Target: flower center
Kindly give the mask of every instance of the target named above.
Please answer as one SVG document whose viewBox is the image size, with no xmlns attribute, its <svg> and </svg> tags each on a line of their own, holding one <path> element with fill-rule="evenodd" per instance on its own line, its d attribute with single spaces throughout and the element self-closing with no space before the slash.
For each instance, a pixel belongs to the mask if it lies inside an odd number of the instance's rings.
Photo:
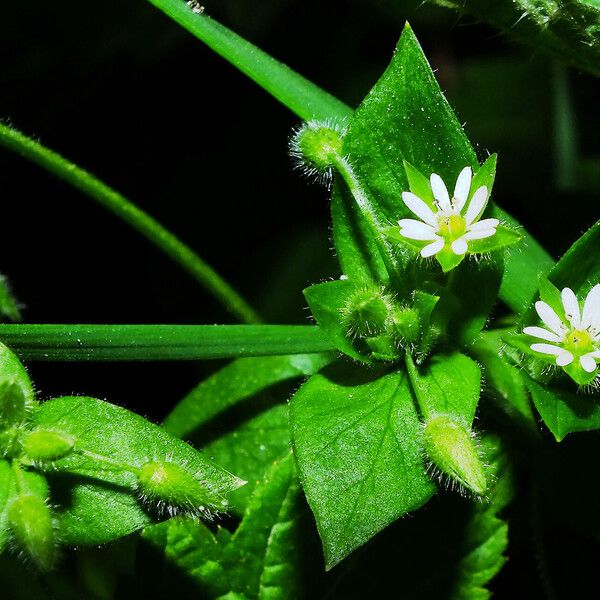
<svg viewBox="0 0 600 600">
<path fill-rule="evenodd" d="M 440 213 L 437 215 L 438 221 L 438 231 L 441 236 L 450 241 L 453 241 L 461 237 L 466 231 L 466 222 L 463 216 L 459 214 L 448 214 Z"/>
<path fill-rule="evenodd" d="M 570 350 L 573 353 L 579 355 L 594 351 L 593 338 L 587 330 L 573 330 L 567 334 L 564 345 L 566 349 Z"/>
</svg>

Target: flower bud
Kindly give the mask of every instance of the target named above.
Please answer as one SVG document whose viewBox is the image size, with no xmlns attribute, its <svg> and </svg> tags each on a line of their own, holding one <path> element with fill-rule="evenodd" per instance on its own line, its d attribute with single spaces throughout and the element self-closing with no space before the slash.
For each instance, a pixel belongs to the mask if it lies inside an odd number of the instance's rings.
<svg viewBox="0 0 600 600">
<path fill-rule="evenodd" d="M 309 175 L 329 179 L 332 168 L 343 154 L 343 138 L 346 130 L 336 124 L 319 121 L 308 121 L 297 130 L 290 141 L 290 155 L 297 160 L 298 164 Z"/>
<path fill-rule="evenodd" d="M 181 510 L 206 516 L 210 514 L 211 509 L 217 508 L 222 510 L 227 506 L 227 502 L 212 491 L 192 474 L 180 466 L 172 462 L 164 461 L 151 461 L 141 467 L 137 477 L 138 490 L 143 499 L 167 509 L 172 515 Z"/>
<path fill-rule="evenodd" d="M 57 543 L 52 514 L 50 509 L 41 497 L 31 494 L 21 494 L 10 503 L 7 514 L 9 527 L 17 544 L 32 560 L 41 570 L 46 571 L 51 570 L 56 561 L 57 553 Z"/>
<path fill-rule="evenodd" d="M 411 343 L 416 342 L 420 336 L 420 320 L 418 312 L 414 308 L 408 307 L 398 309 L 394 314 L 393 319 L 394 327 L 404 342 Z"/>
<path fill-rule="evenodd" d="M 0 431 L 0 458 L 15 458 L 21 455 L 22 451 L 22 438 L 23 428 L 16 425 Z"/>
<path fill-rule="evenodd" d="M 55 461 L 64 458 L 72 452 L 76 440 L 68 434 L 50 430 L 35 430 L 25 435 L 23 442 L 23 452 L 31 461 L 43 463 Z"/>
<path fill-rule="evenodd" d="M 34 403 L 34 395 L 32 385 L 25 369 L 15 354 L 0 342 L 0 429 L 9 428 L 14 425 L 21 424 L 27 420 L 28 414 Z"/>
<path fill-rule="evenodd" d="M 424 428 L 424 448 L 430 460 L 441 472 L 460 485 L 478 495 L 483 495 L 487 488 L 487 483 L 483 465 L 479 457 L 471 432 L 447 415 L 439 415 L 427 421 Z"/>
<path fill-rule="evenodd" d="M 349 297 L 343 310 L 343 317 L 348 330 L 348 334 L 352 336 L 365 337 L 377 336 L 388 330 L 390 323 L 390 316 L 393 307 L 393 303 L 390 297 L 379 289 L 375 287 L 357 290 Z"/>
</svg>

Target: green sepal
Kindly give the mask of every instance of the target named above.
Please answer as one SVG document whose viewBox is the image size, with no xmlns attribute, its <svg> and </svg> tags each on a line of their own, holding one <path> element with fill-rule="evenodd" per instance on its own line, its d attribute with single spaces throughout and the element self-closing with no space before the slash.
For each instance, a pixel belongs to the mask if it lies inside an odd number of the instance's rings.
<svg viewBox="0 0 600 600">
<path fill-rule="evenodd" d="M 0 430 L 23 423 L 28 419 L 30 411 L 36 403 L 34 396 L 34 391 L 29 377 L 21 362 L 13 352 L 3 344 L 0 343 Z"/>
<path fill-rule="evenodd" d="M 406 160 L 402 160 L 408 181 L 410 191 L 413 193 L 426 203 L 433 211 L 437 211 L 438 207 L 437 207 L 431 187 L 429 179 Z"/>
<path fill-rule="evenodd" d="M 468 241 L 468 254 L 485 254 L 516 244 L 521 241 L 522 237 L 518 232 L 503 225 L 498 225 L 496 228 L 496 233 L 492 236 L 482 239 Z"/>
<path fill-rule="evenodd" d="M 57 431 L 40 429 L 29 432 L 23 436 L 22 447 L 25 457 L 35 463 L 42 463 L 55 461 L 66 457 L 72 452 L 76 441 L 73 436 Z"/>
<path fill-rule="evenodd" d="M 440 252 L 435 255 L 435 258 L 442 268 L 442 272 L 446 273 L 457 267 L 462 261 L 466 258 L 467 254 L 459 255 L 453 252 L 451 246 L 447 243 Z"/>
</svg>

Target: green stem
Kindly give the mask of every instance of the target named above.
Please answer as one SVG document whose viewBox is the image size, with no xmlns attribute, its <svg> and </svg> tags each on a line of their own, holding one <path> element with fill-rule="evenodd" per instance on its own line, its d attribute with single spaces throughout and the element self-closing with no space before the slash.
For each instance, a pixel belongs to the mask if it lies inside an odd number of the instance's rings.
<svg viewBox="0 0 600 600">
<path fill-rule="evenodd" d="M 32 161 L 83 192 L 135 229 L 179 264 L 213 295 L 220 301 L 240 320 L 247 323 L 260 323 L 260 318 L 241 296 L 216 272 L 189 247 L 154 219 L 120 194 L 83 169 L 64 158 L 60 155 L 5 124 L 0 123 L 0 145 Z"/>
<path fill-rule="evenodd" d="M 316 326 L 274 325 L 83 325 L 1 324 L 0 329 L 0 340 L 16 352 L 22 359 L 48 361 L 121 361 L 132 360 L 149 361 L 172 360 L 188 360 L 315 353 L 336 350 Z"/>
<path fill-rule="evenodd" d="M 410 383 L 413 394 L 417 404 L 418 409 L 424 421 L 428 421 L 432 415 L 431 414 L 429 408 L 426 403 L 422 401 L 420 392 L 419 394 L 416 380 L 418 376 L 417 368 L 413 361 L 412 356 L 409 352 L 406 352 L 405 357 L 405 362 Z"/>
<path fill-rule="evenodd" d="M 12 467 L 16 486 L 18 494 L 25 494 L 27 491 L 27 486 L 21 470 L 20 463 L 17 459 L 12 461 Z"/>
<path fill-rule="evenodd" d="M 376 210 L 367 194 L 365 192 L 352 167 L 346 158 L 338 156 L 334 164 L 335 168 L 343 178 L 357 205 L 370 226 L 380 254 L 383 261 L 389 274 L 392 278 L 396 276 L 400 269 L 393 249 L 382 233 L 383 227 Z"/>
</svg>

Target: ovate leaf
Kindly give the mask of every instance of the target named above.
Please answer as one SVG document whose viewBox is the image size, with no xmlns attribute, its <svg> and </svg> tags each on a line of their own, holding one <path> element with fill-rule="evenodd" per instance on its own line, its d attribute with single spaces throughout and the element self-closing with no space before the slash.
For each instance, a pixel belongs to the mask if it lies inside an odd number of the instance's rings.
<svg viewBox="0 0 600 600">
<path fill-rule="evenodd" d="M 367 370 L 339 363 L 335 363 L 309 379 L 292 399 L 290 417 L 293 446 L 304 490 L 315 517 L 324 549 L 326 565 L 329 569 L 399 517 L 422 506 L 434 492 L 435 487 L 425 472 L 420 441 L 420 425 L 407 377 L 402 371 Z"/>
<path fill-rule="evenodd" d="M 169 460 L 183 467 L 224 497 L 243 484 L 242 480 L 221 469 L 187 444 L 173 437 L 162 429 L 130 411 L 97 399 L 85 397 L 63 397 L 44 402 L 32 417 L 34 426 L 64 432 L 74 437 L 77 449 L 106 456 L 112 460 L 139 467 L 152 459 Z M 136 477 L 131 472 L 76 454 L 55 462 L 56 472 L 52 488 L 60 508 L 60 536 L 63 542 L 70 545 L 99 544 L 121 537 L 150 524 L 153 520 L 136 495 Z"/>
</svg>

